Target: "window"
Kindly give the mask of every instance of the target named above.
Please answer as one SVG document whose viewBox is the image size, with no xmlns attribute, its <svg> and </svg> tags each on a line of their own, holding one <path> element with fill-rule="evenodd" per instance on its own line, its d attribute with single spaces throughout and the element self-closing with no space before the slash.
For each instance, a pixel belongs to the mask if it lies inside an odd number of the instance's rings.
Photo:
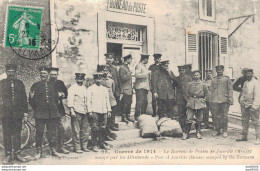
<svg viewBox="0 0 260 171">
<path fill-rule="evenodd" d="M 211 21 L 215 21 L 215 0 L 199 0 L 199 15 L 200 19 L 205 20 Z"/>
</svg>

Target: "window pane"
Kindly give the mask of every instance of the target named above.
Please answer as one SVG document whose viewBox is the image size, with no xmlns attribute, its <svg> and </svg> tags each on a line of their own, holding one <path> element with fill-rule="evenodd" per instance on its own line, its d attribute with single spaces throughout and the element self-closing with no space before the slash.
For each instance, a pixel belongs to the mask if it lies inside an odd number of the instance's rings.
<svg viewBox="0 0 260 171">
<path fill-rule="evenodd" d="M 207 16 L 212 17 L 212 0 L 207 0 Z"/>
</svg>

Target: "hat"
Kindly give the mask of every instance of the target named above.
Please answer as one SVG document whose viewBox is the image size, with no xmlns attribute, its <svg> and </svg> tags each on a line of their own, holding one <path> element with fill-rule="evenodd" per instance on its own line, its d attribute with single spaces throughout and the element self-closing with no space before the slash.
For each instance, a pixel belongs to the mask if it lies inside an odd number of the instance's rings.
<svg viewBox="0 0 260 171">
<path fill-rule="evenodd" d="M 163 60 L 165 61 L 161 61 L 160 64 L 161 65 L 169 64 L 169 60 Z"/>
<path fill-rule="evenodd" d="M 121 56 L 117 55 L 113 57 L 115 58 L 113 59 L 117 59 L 121 60 Z"/>
<path fill-rule="evenodd" d="M 224 69 L 224 66 L 223 65 L 219 65 L 214 67 L 217 69 Z"/>
<path fill-rule="evenodd" d="M 104 56 L 109 57 L 110 55 L 115 56 L 115 53 L 107 53 L 105 54 L 104 55 Z"/>
<path fill-rule="evenodd" d="M 253 69 L 246 69 L 245 72 L 253 72 Z"/>
<path fill-rule="evenodd" d="M 5 65 L 5 67 L 7 71 L 12 71 L 10 70 L 16 71 L 17 69 L 17 65 L 15 64 L 9 64 Z"/>
<path fill-rule="evenodd" d="M 103 69 L 107 69 L 107 65 L 97 65 L 97 72 L 101 72 L 105 70 Z"/>
<path fill-rule="evenodd" d="M 48 72 L 49 71 L 49 67 L 45 66 L 41 66 L 39 69 L 40 72 Z"/>
<path fill-rule="evenodd" d="M 201 74 L 200 70 L 194 70 L 192 73 L 192 74 L 199 73 Z"/>
<path fill-rule="evenodd" d="M 141 54 L 141 60 L 148 59 L 149 59 L 149 57 L 150 55 L 145 54 Z"/>
<path fill-rule="evenodd" d="M 53 67 L 51 67 L 47 69 L 50 71 L 48 72 L 53 71 L 59 71 L 59 68 Z"/>
<path fill-rule="evenodd" d="M 163 55 L 161 54 L 157 53 L 153 55 L 155 59 L 156 58 L 159 58 Z"/>
<path fill-rule="evenodd" d="M 124 61 L 126 61 L 128 59 L 132 58 L 132 55 L 130 54 L 128 55 L 127 55 L 123 57 Z"/>
<path fill-rule="evenodd" d="M 189 67 L 192 68 L 192 64 L 185 64 L 184 66 L 185 68 Z"/>
<path fill-rule="evenodd" d="M 182 65 L 179 66 L 177 66 L 179 70 L 184 69 L 186 68 Z"/>
<path fill-rule="evenodd" d="M 99 72 L 97 72 L 93 74 L 94 79 L 101 78 L 103 77 L 103 73 Z"/>
<path fill-rule="evenodd" d="M 76 79 L 84 80 L 85 78 L 85 73 L 75 73 L 76 77 Z"/>
</svg>

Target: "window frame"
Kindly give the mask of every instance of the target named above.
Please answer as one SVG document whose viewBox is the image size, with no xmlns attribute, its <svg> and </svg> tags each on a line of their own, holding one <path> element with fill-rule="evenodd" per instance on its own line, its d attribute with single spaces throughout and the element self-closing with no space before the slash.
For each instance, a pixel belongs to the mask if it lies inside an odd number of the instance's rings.
<svg viewBox="0 0 260 171">
<path fill-rule="evenodd" d="M 216 0 L 211 0 L 212 2 L 212 15 L 211 17 L 209 16 L 204 15 L 203 7 L 202 6 L 203 0 L 199 0 L 199 19 L 208 21 L 215 22 L 216 18 Z M 207 12 L 207 9 L 206 10 Z"/>
</svg>

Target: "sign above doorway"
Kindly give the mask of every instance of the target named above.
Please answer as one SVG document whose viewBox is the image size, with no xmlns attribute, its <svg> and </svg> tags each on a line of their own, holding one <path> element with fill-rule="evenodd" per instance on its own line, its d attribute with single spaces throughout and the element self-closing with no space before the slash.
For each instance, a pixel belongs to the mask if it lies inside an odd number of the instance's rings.
<svg viewBox="0 0 260 171">
<path fill-rule="evenodd" d="M 136 15 L 140 15 L 145 16 L 147 12 L 147 3 L 143 3 L 146 1 L 140 2 L 135 2 L 138 0 L 107 0 L 107 9 L 108 11 L 112 11 L 124 13 Z"/>
</svg>

